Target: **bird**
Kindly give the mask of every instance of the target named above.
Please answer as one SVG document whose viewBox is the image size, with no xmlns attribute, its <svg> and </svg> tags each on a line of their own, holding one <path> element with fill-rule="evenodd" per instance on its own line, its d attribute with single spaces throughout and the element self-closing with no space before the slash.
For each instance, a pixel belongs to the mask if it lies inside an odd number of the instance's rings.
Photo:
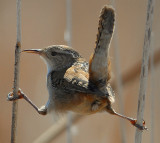
<svg viewBox="0 0 160 143">
<path fill-rule="evenodd" d="M 101 112 L 106 112 L 123 118 L 129 120 L 131 124 L 142 130 L 146 129 L 144 121 L 142 126 L 136 123 L 137 120 L 120 114 L 115 111 L 112 107 L 112 105 L 115 101 L 115 94 L 110 84 L 111 74 L 111 61 L 109 55 L 109 49 L 111 41 L 113 36 L 115 24 L 115 12 L 112 7 L 107 5 L 108 6 L 104 6 L 100 14 L 99 21 L 97 39 L 96 39 L 94 52 L 91 56 L 89 62 L 88 62 L 75 50 L 68 46 L 62 45 L 53 45 L 43 49 L 29 49 L 21 51 L 25 53 L 30 53 L 38 55 L 43 59 L 47 66 L 47 86 L 49 97 L 47 103 L 39 109 L 20 89 L 18 92 L 18 99 L 24 99 L 32 105 L 40 115 L 45 115 L 53 111 L 60 113 L 65 113 L 69 111 L 77 113 L 83 115 L 87 115 L 96 113 Z M 8 96 L 9 100 L 14 100 L 16 99 L 11 99 L 13 94 L 11 91 Z"/>
</svg>

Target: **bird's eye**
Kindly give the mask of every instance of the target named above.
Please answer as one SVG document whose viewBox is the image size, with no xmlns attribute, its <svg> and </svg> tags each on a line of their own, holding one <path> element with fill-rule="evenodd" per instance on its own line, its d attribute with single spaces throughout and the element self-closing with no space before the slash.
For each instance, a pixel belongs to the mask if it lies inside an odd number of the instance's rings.
<svg viewBox="0 0 160 143">
<path fill-rule="evenodd" d="M 55 52 L 51 52 L 52 57 L 53 56 L 56 56 L 58 54 Z"/>
</svg>

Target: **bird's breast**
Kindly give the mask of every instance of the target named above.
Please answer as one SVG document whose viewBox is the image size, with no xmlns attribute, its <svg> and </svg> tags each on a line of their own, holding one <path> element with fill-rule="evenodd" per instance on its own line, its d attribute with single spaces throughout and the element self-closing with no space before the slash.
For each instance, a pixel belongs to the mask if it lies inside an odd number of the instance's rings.
<svg viewBox="0 0 160 143">
<path fill-rule="evenodd" d="M 107 99 L 103 98 L 97 98 L 97 96 L 96 95 L 83 93 L 67 94 L 65 92 L 65 94 L 60 91 L 57 90 L 57 91 L 53 93 L 54 95 L 50 96 L 50 100 L 54 102 L 51 103 L 54 105 L 50 106 L 50 107 L 54 108 L 52 109 L 59 113 L 63 113 L 68 111 L 72 111 L 79 114 L 92 114 L 94 113 L 103 111 L 103 110 L 107 105 Z"/>
</svg>

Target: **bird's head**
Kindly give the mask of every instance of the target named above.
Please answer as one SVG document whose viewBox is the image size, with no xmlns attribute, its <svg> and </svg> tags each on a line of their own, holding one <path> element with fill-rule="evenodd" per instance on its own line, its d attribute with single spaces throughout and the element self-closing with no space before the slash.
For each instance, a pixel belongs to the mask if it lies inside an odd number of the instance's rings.
<svg viewBox="0 0 160 143">
<path fill-rule="evenodd" d="M 24 50 L 21 52 L 31 53 L 40 55 L 40 57 L 42 57 L 47 65 L 48 69 L 48 73 L 49 72 L 52 70 L 53 70 L 57 71 L 65 68 L 69 68 L 80 56 L 78 53 L 78 52 L 75 51 L 71 48 L 67 46 L 61 45 L 55 45 L 42 49 L 34 49 Z"/>
</svg>

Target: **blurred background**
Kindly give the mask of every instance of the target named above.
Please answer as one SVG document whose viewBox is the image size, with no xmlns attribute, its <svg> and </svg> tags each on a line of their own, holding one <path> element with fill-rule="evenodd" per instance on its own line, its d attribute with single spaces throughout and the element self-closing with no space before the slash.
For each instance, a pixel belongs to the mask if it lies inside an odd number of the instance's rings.
<svg viewBox="0 0 160 143">
<path fill-rule="evenodd" d="M 137 112 L 140 72 L 139 64 L 141 63 L 144 39 L 146 16 L 147 0 L 127 0 L 119 1 L 115 1 L 116 17 L 116 34 L 114 34 L 115 40 L 112 40 L 110 52 L 112 63 L 113 74 L 111 82 L 114 88 L 116 95 L 116 101 L 113 108 L 121 113 L 120 109 L 124 109 L 124 114 L 136 118 Z M 50 45 L 58 44 L 62 44 L 66 45 L 67 43 L 64 39 L 64 33 L 66 29 L 66 0 L 22 0 L 21 14 L 22 20 L 22 49 L 44 48 Z M 0 0 L 0 67 L 1 65 L 0 75 L 0 143 L 6 143 L 10 142 L 12 102 L 6 101 L 7 94 L 12 90 L 13 83 L 14 61 L 14 52 L 16 41 L 16 1 L 4 0 Z M 71 138 L 73 143 L 133 143 L 135 136 L 135 127 L 131 126 L 128 120 L 124 122 L 122 131 L 122 124 L 119 118 L 106 113 L 100 113 L 93 115 L 73 117 L 73 123 L 71 127 Z M 72 0 L 72 47 L 80 53 L 88 61 L 91 54 L 94 50 L 100 12 L 103 6 L 112 3 L 107 0 Z M 160 1 L 157 0 L 155 5 L 153 27 L 152 49 L 154 53 L 154 67 L 152 77 L 149 69 L 149 74 L 144 116 L 148 130 L 143 132 L 143 137 L 142 142 L 147 143 L 153 142 L 158 143 L 160 139 L 159 133 L 160 131 L 160 126 L 159 122 L 160 118 L 159 110 L 160 106 L 159 104 L 160 98 L 159 94 L 160 90 L 160 39 Z M 17 127 L 18 125 L 17 140 L 18 143 L 28 143 L 37 142 L 39 137 L 50 130 L 52 134 L 51 143 L 65 143 L 67 139 L 66 123 L 65 116 L 54 121 L 51 115 L 47 116 L 38 115 L 36 111 L 27 103 L 23 100 L 19 100 L 18 105 L 18 118 Z M 20 65 L 20 87 L 32 100 L 39 107 L 47 102 L 48 94 L 46 86 L 46 75 L 47 71 L 46 66 L 42 60 L 38 56 L 30 54 L 22 54 Z M 121 83 L 120 88 L 117 88 L 117 79 L 121 79 Z M 117 44 L 117 48 L 113 47 Z"/>
</svg>

